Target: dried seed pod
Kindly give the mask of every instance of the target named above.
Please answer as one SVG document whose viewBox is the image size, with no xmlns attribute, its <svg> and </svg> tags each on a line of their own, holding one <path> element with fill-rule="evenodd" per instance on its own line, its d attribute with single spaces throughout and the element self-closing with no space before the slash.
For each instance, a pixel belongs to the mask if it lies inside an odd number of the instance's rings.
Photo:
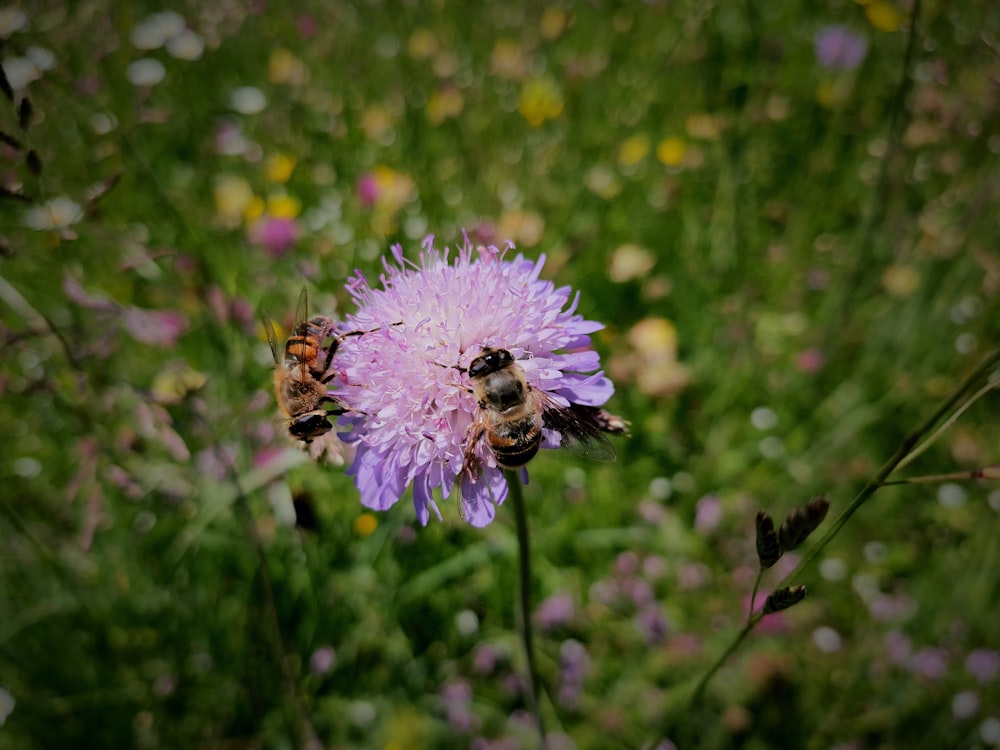
<svg viewBox="0 0 1000 750">
<path fill-rule="evenodd" d="M 7 78 L 2 65 L 0 65 L 0 93 L 1 91 L 12 104 L 14 101 L 14 93 L 12 87 Z"/>
<path fill-rule="evenodd" d="M 772 518 L 764 511 L 758 511 L 756 518 L 756 547 L 761 569 L 771 568 L 781 557 L 782 551 Z"/>
<path fill-rule="evenodd" d="M 20 101 L 18 107 L 18 121 L 21 129 L 27 129 L 31 121 L 33 113 L 33 107 L 29 98 L 24 96 Z"/>
<path fill-rule="evenodd" d="M 807 591 L 805 586 L 800 585 L 781 588 L 773 592 L 766 600 L 762 609 L 762 616 L 784 610 L 796 604 L 806 597 Z"/>
<path fill-rule="evenodd" d="M 814 497 L 806 505 L 798 507 L 792 510 L 778 531 L 778 538 L 782 549 L 786 551 L 793 550 L 800 546 L 825 518 L 829 508 L 829 501 L 824 497 Z"/>
<path fill-rule="evenodd" d="M 26 158 L 26 164 L 33 175 L 38 176 L 41 174 L 43 168 L 41 159 L 38 154 L 34 149 L 28 151 Z"/>
<path fill-rule="evenodd" d="M 5 144 L 16 150 L 22 150 L 22 144 L 14 137 L 0 130 L 0 142 Z"/>
</svg>

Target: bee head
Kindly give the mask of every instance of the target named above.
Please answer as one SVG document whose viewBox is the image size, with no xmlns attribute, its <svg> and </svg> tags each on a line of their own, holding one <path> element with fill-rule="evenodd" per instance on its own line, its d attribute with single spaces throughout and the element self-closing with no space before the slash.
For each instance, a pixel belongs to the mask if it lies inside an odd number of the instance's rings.
<svg viewBox="0 0 1000 750">
<path fill-rule="evenodd" d="M 481 354 L 474 359 L 470 364 L 468 368 L 468 374 L 470 378 L 479 378 L 501 370 L 509 366 L 514 363 L 514 359 L 511 353 L 504 349 L 498 349 L 484 348 Z"/>
</svg>

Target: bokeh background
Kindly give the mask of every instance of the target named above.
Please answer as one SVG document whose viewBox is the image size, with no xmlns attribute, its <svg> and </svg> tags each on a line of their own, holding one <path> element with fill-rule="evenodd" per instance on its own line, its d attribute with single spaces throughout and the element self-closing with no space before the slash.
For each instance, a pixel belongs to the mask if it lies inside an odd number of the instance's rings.
<svg viewBox="0 0 1000 750">
<path fill-rule="evenodd" d="M 689 690 L 741 628 L 755 574 L 754 515 L 763 508 L 779 519 L 814 495 L 827 495 L 833 516 L 999 340 L 1000 5 L 887 0 L 808 3 L 648 2 L 241 2 L 147 4 L 97 0 L 0 5 L 0 53 L 10 90 L 0 97 L 0 336 L 0 748 L 532 748 L 515 622 L 516 545 L 510 508 L 484 531 L 464 525 L 452 500 L 442 504 L 445 520 L 419 528 L 407 498 L 387 513 L 366 513 L 334 450 L 313 461 L 287 442 L 270 392 L 271 360 L 259 314 L 289 328 L 303 285 L 316 312 L 343 315 L 352 269 L 378 274 L 382 254 L 399 241 L 413 258 L 427 233 L 444 243 L 514 241 L 527 256 L 547 255 L 544 276 L 581 290 L 580 312 L 607 325 L 595 340 L 619 392 L 608 406 L 633 424 L 610 466 L 548 452 L 533 462 L 526 492 L 534 543 L 537 646 L 552 748 L 719 748 L 974 748 L 1000 745 L 1000 491 L 995 482 L 947 481 L 880 489 L 804 573 L 809 599 L 762 622 L 690 708 Z M 907 469 L 912 477 L 1000 463 L 997 394 L 987 393 Z M 763 580 L 766 591 L 796 562 L 790 554 Z"/>
</svg>

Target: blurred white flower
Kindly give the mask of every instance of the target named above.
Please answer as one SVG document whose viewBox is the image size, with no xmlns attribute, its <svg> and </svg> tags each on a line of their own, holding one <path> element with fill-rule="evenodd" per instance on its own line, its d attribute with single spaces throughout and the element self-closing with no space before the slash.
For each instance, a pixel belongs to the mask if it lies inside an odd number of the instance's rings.
<svg viewBox="0 0 1000 750">
<path fill-rule="evenodd" d="M 17 32 L 25 29 L 28 25 L 28 19 L 26 14 L 18 8 L 13 6 L 0 8 L 0 39 L 5 39 Z"/>
<path fill-rule="evenodd" d="M 20 57 L 5 59 L 0 63 L 8 81 L 14 90 L 19 90 L 24 88 L 30 83 L 40 78 L 42 71 L 28 58 Z"/>
<path fill-rule="evenodd" d="M 133 85 L 140 86 L 153 86 L 159 83 L 164 79 L 166 72 L 165 67 L 158 60 L 151 58 L 143 58 L 134 61 L 127 66 L 126 71 L 126 77 Z"/>
<path fill-rule="evenodd" d="M 134 26 L 130 35 L 130 41 L 135 48 L 142 50 L 152 50 L 160 48 L 171 39 L 179 35 L 185 30 L 186 24 L 184 18 L 175 12 L 171 11 L 165 11 L 149 16 Z"/>
<path fill-rule="evenodd" d="M 55 66 L 55 55 L 49 50 L 41 47 L 33 46 L 26 51 L 26 58 L 41 71 L 47 71 L 52 70 Z"/>
<path fill-rule="evenodd" d="M 4 687 L 0 685 L 0 726 L 3 726 L 7 718 L 13 711 L 16 704 L 16 701 L 11 693 Z"/>
<path fill-rule="evenodd" d="M 50 200 L 40 205 L 32 207 L 25 212 L 25 224 L 32 229 L 43 230 L 61 229 L 76 223 L 83 217 L 83 212 L 79 204 L 65 197 L 59 197 Z"/>
<path fill-rule="evenodd" d="M 267 104 L 267 100 L 265 95 L 260 89 L 250 86 L 245 86 L 235 89 L 232 93 L 230 99 L 230 106 L 236 111 L 245 115 L 253 115 L 263 111 Z"/>
<path fill-rule="evenodd" d="M 186 29 L 179 34 L 166 41 L 166 48 L 169 54 L 176 58 L 186 60 L 195 60 L 200 59 L 204 51 L 205 43 L 201 36 L 192 30 Z"/>
</svg>

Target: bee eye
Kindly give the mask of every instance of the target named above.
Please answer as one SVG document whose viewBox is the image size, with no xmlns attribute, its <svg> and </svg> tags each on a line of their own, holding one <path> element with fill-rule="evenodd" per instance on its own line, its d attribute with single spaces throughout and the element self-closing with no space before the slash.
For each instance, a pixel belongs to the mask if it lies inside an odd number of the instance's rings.
<svg viewBox="0 0 1000 750">
<path fill-rule="evenodd" d="M 514 360 L 513 355 L 508 351 L 504 349 L 496 351 L 495 355 L 497 358 L 499 365 L 505 365 L 513 362 Z"/>
<path fill-rule="evenodd" d="M 480 375 L 489 368 L 489 355 L 486 355 L 475 358 L 470 364 L 467 371 L 470 378 L 474 378 Z"/>
</svg>

